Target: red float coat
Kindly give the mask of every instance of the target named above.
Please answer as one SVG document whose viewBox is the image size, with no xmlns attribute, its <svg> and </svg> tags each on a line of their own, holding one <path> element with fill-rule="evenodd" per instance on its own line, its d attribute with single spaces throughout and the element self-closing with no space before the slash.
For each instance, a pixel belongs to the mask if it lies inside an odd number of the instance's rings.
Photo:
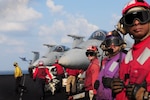
<svg viewBox="0 0 150 100">
<path fill-rule="evenodd" d="M 96 58 L 92 60 L 89 65 L 86 71 L 85 82 L 84 81 L 85 89 L 86 91 L 93 90 L 94 94 L 96 94 L 96 90 L 94 88 L 94 84 L 98 77 L 98 76 L 100 69 L 100 64 L 98 59 Z"/>
<path fill-rule="evenodd" d="M 133 45 L 133 47 L 128 52 L 123 62 L 120 67 L 120 77 L 123 81 L 124 80 L 125 85 L 129 84 L 130 81 L 130 84 L 140 84 L 144 81 L 146 81 L 147 87 L 147 91 L 149 91 L 150 93 L 150 35 L 149 37 L 139 43 Z M 124 89 L 121 93 L 117 94 L 116 99 L 117 100 L 128 100 L 125 93 L 127 91 Z M 129 78 L 125 80 L 125 74 L 129 74 Z"/>
<path fill-rule="evenodd" d="M 52 79 L 52 75 L 50 74 L 49 69 L 43 66 L 38 66 L 40 67 L 36 67 L 35 72 L 33 74 L 33 79 L 37 78 L 46 79 L 46 76 L 47 74 L 50 80 Z"/>
</svg>

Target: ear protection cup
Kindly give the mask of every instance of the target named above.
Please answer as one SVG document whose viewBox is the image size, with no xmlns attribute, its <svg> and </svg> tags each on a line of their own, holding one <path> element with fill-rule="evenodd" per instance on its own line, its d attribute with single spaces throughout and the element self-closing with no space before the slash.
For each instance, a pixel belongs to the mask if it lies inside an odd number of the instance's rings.
<svg viewBox="0 0 150 100">
<path fill-rule="evenodd" d="M 117 32 L 118 30 L 121 34 L 126 35 L 127 33 L 127 31 L 123 23 L 123 16 L 119 21 L 116 26 Z"/>
</svg>

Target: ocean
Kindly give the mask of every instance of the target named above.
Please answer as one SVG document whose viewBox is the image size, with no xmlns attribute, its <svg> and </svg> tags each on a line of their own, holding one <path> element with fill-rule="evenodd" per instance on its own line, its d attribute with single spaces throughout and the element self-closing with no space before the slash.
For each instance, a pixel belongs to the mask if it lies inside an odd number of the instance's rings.
<svg viewBox="0 0 150 100">
<path fill-rule="evenodd" d="M 14 73 L 14 71 L 0 71 L 0 75 L 13 75 Z M 23 70 L 23 72 L 22 70 L 23 74 L 28 74 L 28 70 Z"/>
</svg>

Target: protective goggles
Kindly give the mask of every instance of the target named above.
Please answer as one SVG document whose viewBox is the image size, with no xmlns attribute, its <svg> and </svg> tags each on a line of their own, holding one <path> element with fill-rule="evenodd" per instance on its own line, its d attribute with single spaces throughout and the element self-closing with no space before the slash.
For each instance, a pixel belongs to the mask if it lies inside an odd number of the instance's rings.
<svg viewBox="0 0 150 100">
<path fill-rule="evenodd" d="M 104 42 L 105 47 L 110 47 L 112 44 L 116 46 L 119 46 L 124 42 L 118 38 L 112 38 L 110 39 L 106 39 Z"/>
<path fill-rule="evenodd" d="M 90 56 L 95 56 L 95 52 L 89 51 L 88 51 L 85 53 L 87 57 Z"/>
<path fill-rule="evenodd" d="M 142 24 L 144 24 L 150 21 L 150 11 L 139 11 L 137 12 L 132 12 L 125 15 L 123 19 L 124 20 L 124 24 L 128 26 L 133 26 L 134 24 L 134 20 L 136 19 Z"/>
</svg>

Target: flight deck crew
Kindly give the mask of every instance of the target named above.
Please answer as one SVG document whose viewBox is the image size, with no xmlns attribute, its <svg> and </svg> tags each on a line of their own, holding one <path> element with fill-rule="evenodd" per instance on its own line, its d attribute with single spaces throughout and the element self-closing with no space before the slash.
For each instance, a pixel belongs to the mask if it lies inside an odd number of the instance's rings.
<svg viewBox="0 0 150 100">
<path fill-rule="evenodd" d="M 17 93 L 21 92 L 20 89 L 22 89 L 26 90 L 26 87 L 21 84 L 22 79 L 23 75 L 22 71 L 17 62 L 14 62 L 13 66 L 15 67 L 14 73 L 15 83 L 15 92 Z"/>
<path fill-rule="evenodd" d="M 105 40 L 102 42 L 100 46 L 103 51 L 104 53 L 105 51 L 105 56 L 106 56 L 102 61 L 101 70 L 98 76 L 98 80 L 97 81 L 99 85 L 97 90 L 97 96 L 96 100 L 114 100 L 115 96 L 114 97 L 110 88 L 111 82 L 113 78 L 118 78 L 119 76 L 119 71 L 118 73 L 120 65 L 120 64 L 124 58 L 125 57 L 125 53 L 123 51 L 126 46 L 126 44 L 121 36 L 118 31 L 114 30 L 112 31 L 107 33 Z"/>
<path fill-rule="evenodd" d="M 34 79 L 37 83 L 38 91 L 40 98 L 40 100 L 44 100 L 45 94 L 44 87 L 45 89 L 45 84 L 47 79 L 46 76 L 48 76 L 50 81 L 51 79 L 52 81 L 52 76 L 49 71 L 49 69 L 44 66 L 44 62 L 43 61 L 39 61 L 38 65 L 35 69 L 35 72 L 33 74 L 33 81 Z"/>
<path fill-rule="evenodd" d="M 68 77 L 67 76 L 67 81 L 66 88 L 67 98 L 70 99 L 71 97 L 71 95 L 76 93 L 76 87 L 77 77 L 79 74 L 80 70 L 76 69 L 66 68 L 66 72 Z"/>
<path fill-rule="evenodd" d="M 62 67 L 58 62 L 58 60 L 55 60 L 55 63 L 52 65 L 56 67 L 57 72 L 57 76 L 56 76 L 60 82 L 58 83 L 58 87 L 57 91 L 59 92 L 63 89 L 62 86 L 62 79 L 65 77 L 63 65 Z"/>
<path fill-rule="evenodd" d="M 119 21 L 122 27 L 118 27 L 119 30 L 124 34 L 129 33 L 133 40 L 134 38 L 134 43 L 132 47 L 128 52 L 125 58 L 121 64 L 120 67 L 119 79 L 114 79 L 112 83 L 112 88 L 113 92 L 117 94 L 116 96 L 116 100 L 150 100 L 150 6 L 146 1 L 142 0 L 133 0 L 130 2 L 123 8 L 122 13 L 122 17 Z"/>
<path fill-rule="evenodd" d="M 98 76 L 100 69 L 100 64 L 98 58 L 97 59 L 98 53 L 98 48 L 95 46 L 90 46 L 87 48 L 86 55 L 90 61 L 90 63 L 86 71 L 84 83 L 85 89 L 85 96 L 84 100 L 96 100 L 96 96 L 97 92 L 95 88 L 94 90 L 94 84 L 98 77 Z"/>
</svg>

